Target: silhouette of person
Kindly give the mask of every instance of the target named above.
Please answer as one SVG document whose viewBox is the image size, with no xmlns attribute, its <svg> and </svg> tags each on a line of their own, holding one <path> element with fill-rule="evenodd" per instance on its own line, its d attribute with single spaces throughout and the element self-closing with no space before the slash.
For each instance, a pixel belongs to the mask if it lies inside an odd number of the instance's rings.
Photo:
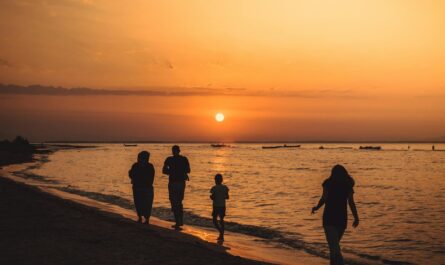
<svg viewBox="0 0 445 265">
<path fill-rule="evenodd" d="M 154 195 L 153 186 L 155 171 L 153 165 L 149 161 L 150 153 L 146 151 L 143 151 L 138 154 L 137 162 L 133 164 L 129 172 L 129 176 L 131 180 L 132 185 L 134 202 L 138 218 L 137 222 L 142 223 L 142 216 L 146 218 L 144 223 L 149 224 L 149 220 L 151 215 L 153 201 Z"/>
<path fill-rule="evenodd" d="M 343 265 L 344 263 L 342 253 L 341 255 L 340 241 L 347 226 L 347 205 L 348 203 L 354 217 L 353 228 L 357 227 L 359 224 L 359 218 L 353 196 L 354 192 L 353 187 L 355 183 L 353 179 L 342 165 L 337 165 L 332 168 L 330 177 L 324 181 L 322 185 L 323 189 L 323 193 L 317 205 L 312 208 L 312 214 L 324 205 L 325 205 L 323 216 L 323 225 L 330 252 L 330 265 Z"/>
<path fill-rule="evenodd" d="M 223 180 L 223 176 L 220 174 L 215 174 L 215 185 L 211 188 L 210 193 L 211 193 L 210 197 L 213 202 L 213 212 L 212 210 L 213 223 L 215 227 L 219 232 L 219 236 L 217 240 L 222 242 L 224 239 L 224 232 L 225 228 L 224 219 L 226 212 L 226 200 L 229 199 L 229 189 L 226 185 L 222 184 Z M 218 225 L 218 215 L 220 220 Z"/>
<path fill-rule="evenodd" d="M 432 151 L 435 151 L 435 147 L 436 146 L 432 145 Z"/>
<path fill-rule="evenodd" d="M 174 145 L 172 148 L 172 154 L 174 155 L 167 158 L 164 163 L 163 170 L 163 174 L 169 175 L 168 191 L 169 189 L 169 198 L 171 205 L 171 209 L 174 215 L 175 223 L 172 227 L 176 229 L 176 230 L 180 230 L 183 223 L 183 202 L 186 183 L 189 179 L 190 167 L 188 159 L 184 156 L 180 156 L 180 149 L 178 145 Z"/>
</svg>

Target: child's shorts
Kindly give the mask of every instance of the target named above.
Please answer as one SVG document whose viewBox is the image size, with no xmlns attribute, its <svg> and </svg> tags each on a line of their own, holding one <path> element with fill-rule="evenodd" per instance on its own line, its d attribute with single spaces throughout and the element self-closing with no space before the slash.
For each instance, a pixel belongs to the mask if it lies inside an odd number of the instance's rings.
<svg viewBox="0 0 445 265">
<path fill-rule="evenodd" d="M 221 216 L 219 217 L 224 218 L 226 213 L 226 207 L 221 207 L 215 206 L 213 207 L 212 216 L 214 217 Z"/>
</svg>

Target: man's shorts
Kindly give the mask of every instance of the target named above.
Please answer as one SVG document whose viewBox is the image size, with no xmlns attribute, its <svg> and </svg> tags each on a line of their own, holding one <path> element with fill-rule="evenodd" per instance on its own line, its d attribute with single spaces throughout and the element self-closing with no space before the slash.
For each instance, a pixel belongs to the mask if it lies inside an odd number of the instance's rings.
<svg viewBox="0 0 445 265">
<path fill-rule="evenodd" d="M 224 218 L 226 214 L 226 208 L 224 205 L 223 207 L 213 206 L 212 216 L 215 217 L 219 216 L 220 218 Z"/>
</svg>

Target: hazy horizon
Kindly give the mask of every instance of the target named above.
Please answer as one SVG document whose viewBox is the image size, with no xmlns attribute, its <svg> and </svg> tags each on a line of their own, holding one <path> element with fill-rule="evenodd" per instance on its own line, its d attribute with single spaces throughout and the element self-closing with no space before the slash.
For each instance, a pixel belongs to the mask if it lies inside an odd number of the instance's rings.
<svg viewBox="0 0 445 265">
<path fill-rule="evenodd" d="M 236 141 L 313 141 L 323 139 L 327 141 L 439 141 L 445 139 L 445 76 L 443 70 L 445 63 L 445 15 L 445 1 L 283 1 L 278 4 L 273 1 L 146 1 L 135 2 L 94 0 L 20 0 L 0 2 L 0 85 L 0 111 L 0 138 L 10 138 L 20 134 L 37 141 L 43 140 L 110 141 L 124 139 L 152 139 L 231 142 Z M 223 122 L 215 122 L 217 112 L 226 115 Z"/>
</svg>

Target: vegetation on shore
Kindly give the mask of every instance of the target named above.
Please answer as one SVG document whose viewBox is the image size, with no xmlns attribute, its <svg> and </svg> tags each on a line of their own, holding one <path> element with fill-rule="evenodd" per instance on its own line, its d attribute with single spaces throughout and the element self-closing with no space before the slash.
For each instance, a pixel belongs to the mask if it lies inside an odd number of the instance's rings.
<svg viewBox="0 0 445 265">
<path fill-rule="evenodd" d="M 13 141 L 6 140 L 0 141 L 0 166 L 17 163 L 29 162 L 33 160 L 33 155 L 37 149 L 32 145 L 30 144 L 28 140 L 21 136 L 17 136 Z"/>
</svg>

